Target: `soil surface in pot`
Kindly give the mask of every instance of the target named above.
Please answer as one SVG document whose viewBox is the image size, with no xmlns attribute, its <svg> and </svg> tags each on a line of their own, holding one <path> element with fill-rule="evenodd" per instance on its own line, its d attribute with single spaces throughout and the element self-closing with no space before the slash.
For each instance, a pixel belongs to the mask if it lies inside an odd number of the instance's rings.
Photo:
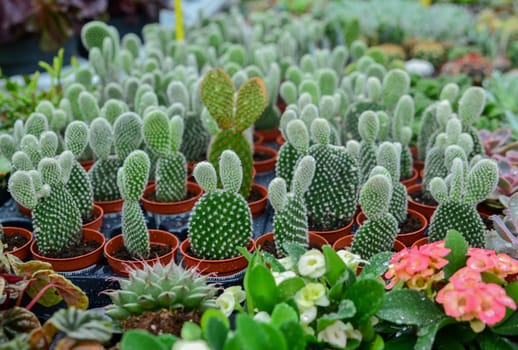
<svg viewBox="0 0 518 350">
<path fill-rule="evenodd" d="M 154 191 L 147 194 L 146 194 L 145 198 L 150 201 L 155 202 L 159 202 L 156 197 L 156 192 Z M 188 191 L 187 192 L 187 193 L 181 201 L 187 200 L 192 198 L 196 196 L 198 194 Z"/>
<path fill-rule="evenodd" d="M 262 251 L 266 252 L 272 255 L 276 258 L 279 259 L 283 257 L 277 254 L 277 253 L 275 241 L 266 241 L 263 243 L 261 243 L 261 247 Z M 310 249 L 316 249 L 321 251 L 322 250 L 320 246 L 316 245 L 311 245 L 311 242 L 309 248 Z"/>
<path fill-rule="evenodd" d="M 51 252 L 44 257 L 51 258 L 61 258 L 63 259 L 76 257 L 87 254 L 93 251 L 99 247 L 100 243 L 94 240 L 89 240 L 91 241 L 81 242 L 73 247 L 68 247 L 62 251 L 56 252 Z"/>
<path fill-rule="evenodd" d="M 417 231 L 421 229 L 422 225 L 421 221 L 416 217 L 409 214 L 407 214 L 406 220 L 399 225 L 400 230 L 398 234 L 402 234 L 409 233 Z"/>
<path fill-rule="evenodd" d="M 167 310 L 161 310 L 155 312 L 147 311 L 137 316 L 132 316 L 125 320 L 121 321 L 121 325 L 124 330 L 135 329 L 144 329 L 156 335 L 169 333 L 179 337 L 184 323 L 189 321 L 198 324 L 200 323 L 200 313 L 195 311 L 185 312 L 181 311 L 171 312 Z"/>
<path fill-rule="evenodd" d="M 150 247 L 150 252 L 149 259 L 152 259 L 156 257 L 160 257 L 165 255 L 171 251 L 171 245 L 151 244 Z M 139 261 L 143 259 L 132 257 L 124 245 L 121 245 L 112 255 L 113 257 L 121 260 L 132 261 Z"/>
<path fill-rule="evenodd" d="M 8 234 L 4 234 L 3 238 L 1 240 L 4 246 L 4 249 L 7 253 L 7 251 L 11 251 L 20 247 L 21 247 L 29 241 L 29 239 L 23 235 L 19 233 L 15 232 L 15 233 Z"/>
<path fill-rule="evenodd" d="M 315 224 L 309 217 L 308 220 L 308 226 L 310 231 L 331 231 L 336 230 L 340 228 L 344 227 L 349 224 L 351 220 L 343 220 L 333 229 L 324 228 L 320 225 Z"/>
<path fill-rule="evenodd" d="M 90 216 L 86 218 L 82 218 L 82 221 L 83 225 L 88 224 L 91 222 L 92 222 L 98 218 L 98 216 L 93 210 Z"/>
<path fill-rule="evenodd" d="M 259 200 L 263 198 L 263 197 L 262 193 L 255 188 L 253 186 L 247 199 L 248 204 L 249 203 L 254 202 Z"/>
<path fill-rule="evenodd" d="M 426 193 L 422 191 L 418 191 L 420 192 L 415 192 L 410 194 L 413 200 L 418 203 L 425 205 L 433 206 L 437 206 L 438 204 L 431 196 L 429 193 Z"/>
<path fill-rule="evenodd" d="M 253 160 L 254 162 L 263 161 L 273 158 L 273 154 L 268 153 L 259 151 L 254 151 L 253 158 Z"/>
</svg>

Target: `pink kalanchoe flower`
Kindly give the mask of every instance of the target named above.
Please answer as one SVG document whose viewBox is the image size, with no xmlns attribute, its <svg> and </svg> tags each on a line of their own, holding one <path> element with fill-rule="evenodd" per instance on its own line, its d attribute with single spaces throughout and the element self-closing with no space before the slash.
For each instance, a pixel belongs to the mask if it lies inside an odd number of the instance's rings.
<svg viewBox="0 0 518 350">
<path fill-rule="evenodd" d="M 477 291 L 480 296 L 481 302 L 481 306 L 477 313 L 477 318 L 489 325 L 493 326 L 504 318 L 506 313 L 506 306 L 512 309 L 516 309 L 516 305 L 512 299 L 508 296 L 503 288 L 496 284 L 488 284 L 484 283 Z"/>
<path fill-rule="evenodd" d="M 474 270 L 481 272 L 488 272 L 493 273 L 499 277 L 504 278 L 510 275 L 518 273 L 518 261 L 510 257 L 506 254 L 497 254 L 491 250 L 476 248 L 470 248 L 467 255 L 469 256 L 466 265 Z"/>
</svg>

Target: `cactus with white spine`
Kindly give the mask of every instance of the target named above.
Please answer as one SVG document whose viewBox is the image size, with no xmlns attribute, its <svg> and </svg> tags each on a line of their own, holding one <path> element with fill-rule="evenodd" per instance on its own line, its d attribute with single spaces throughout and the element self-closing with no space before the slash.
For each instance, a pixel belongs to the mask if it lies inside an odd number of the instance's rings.
<svg viewBox="0 0 518 350">
<path fill-rule="evenodd" d="M 377 147 L 375 142 L 379 131 L 379 122 L 376 113 L 370 111 L 366 111 L 360 116 L 358 124 L 358 131 L 361 138 L 359 153 L 360 183 L 361 184 L 365 183 L 369 177 L 371 171 L 376 165 L 376 153 Z"/>
<path fill-rule="evenodd" d="M 385 168 L 392 182 L 392 195 L 389 207 L 389 212 L 395 217 L 399 224 L 403 223 L 406 219 L 408 206 L 407 199 L 407 187 L 400 183 L 400 163 L 401 145 L 397 143 L 384 142 L 378 148 L 376 157 L 378 166 Z"/>
<path fill-rule="evenodd" d="M 219 167 L 220 180 L 223 185 L 223 189 L 217 189 L 218 177 L 215 169 L 210 162 L 199 162 L 194 170 L 193 175 L 205 192 L 201 198 L 196 202 L 189 220 L 189 235 L 191 242 L 191 248 L 196 255 L 205 259 L 225 259 L 234 257 L 239 254 L 237 247 L 247 247 L 252 236 L 252 215 L 245 199 L 238 192 L 241 185 L 243 173 L 240 160 L 236 153 L 230 150 L 225 150 L 221 155 Z"/>
<path fill-rule="evenodd" d="M 158 159 L 156 165 L 155 181 L 156 185 L 155 190 L 157 202 L 173 202 L 183 200 L 187 193 L 187 166 L 185 157 L 179 150 L 181 145 L 184 127 L 183 119 L 179 116 L 174 116 L 170 121 L 165 113 L 159 110 L 150 111 L 144 118 L 143 125 L 143 133 L 144 139 L 148 147 L 158 155 Z"/>
<path fill-rule="evenodd" d="M 486 102 L 486 94 L 484 89 L 480 87 L 469 87 L 464 93 L 460 99 L 458 105 L 458 115 L 462 123 L 463 128 L 463 132 L 468 133 L 471 137 L 473 141 L 473 151 L 468 155 L 469 159 L 478 154 L 481 155 L 485 155 L 485 150 L 480 138 L 478 131 L 474 125 L 481 115 L 484 109 Z"/>
<path fill-rule="evenodd" d="M 413 168 L 413 160 L 409 145 L 412 135 L 412 127 L 414 119 L 415 109 L 413 98 L 408 95 L 403 95 L 398 101 L 394 111 L 392 126 L 392 140 L 400 143 L 402 147 L 400 161 L 401 159 L 401 177 L 406 180 L 412 176 Z"/>
<path fill-rule="evenodd" d="M 305 197 L 311 229 L 321 231 L 333 230 L 346 225 L 353 217 L 356 207 L 359 184 L 359 169 L 356 161 L 343 146 L 334 146 L 330 144 L 330 136 L 331 130 L 327 121 L 322 118 L 316 118 L 311 125 L 311 133 L 315 143 L 309 147 L 307 154 L 312 156 L 317 164 L 313 181 Z"/>
<path fill-rule="evenodd" d="M 496 187 L 498 180 L 498 169 L 496 163 L 489 159 L 482 159 L 477 162 L 469 169 L 466 161 L 461 158 L 454 158 L 451 162 L 450 174 L 446 179 L 434 178 L 430 183 L 430 190 L 433 197 L 439 204 L 432 217 L 429 232 L 429 240 L 433 242 L 444 239 L 448 230 L 454 229 L 462 234 L 471 247 L 483 248 L 485 244 L 484 237 L 485 226 L 476 208 L 477 204 L 484 200 Z"/>
<path fill-rule="evenodd" d="M 285 180 L 279 177 L 276 178 L 270 183 L 268 192 L 270 201 L 275 211 L 273 225 L 273 230 L 277 253 L 280 257 L 288 255 L 283 246 L 287 243 L 297 244 L 305 248 L 309 247 L 308 228 L 306 208 L 304 201 L 304 195 L 312 182 L 315 170 L 315 160 L 310 156 L 304 156 L 299 162 L 295 170 L 291 187 L 291 191 L 287 193 L 287 185 Z"/>
<path fill-rule="evenodd" d="M 251 78 L 242 85 L 236 93 L 234 85 L 230 77 L 221 68 L 216 68 L 207 73 L 201 84 L 201 99 L 213 118 L 219 126 L 219 130 L 211 142 L 208 154 L 208 160 L 217 170 L 219 166 L 219 159 L 224 150 L 230 149 L 238 154 L 242 164 L 244 174 L 239 192 L 248 199 L 252 184 L 253 159 L 252 150 L 243 132 L 254 123 L 264 110 L 267 102 L 267 95 L 266 88 L 262 80 L 258 78 Z"/>
<path fill-rule="evenodd" d="M 276 164 L 276 172 L 277 176 L 283 178 L 286 182 L 286 186 L 290 189 L 296 164 L 303 155 L 306 154 L 309 147 L 309 133 L 303 121 L 295 118 L 288 121 L 285 131 L 286 142 L 280 147 Z M 284 115 L 287 119 L 291 115 L 295 115 L 294 111 L 285 111 Z"/>
<path fill-rule="evenodd" d="M 117 181 L 121 195 L 124 201 L 122 212 L 122 232 L 124 245 L 132 257 L 139 259 L 145 259 L 149 258 L 150 248 L 149 233 L 146 224 L 143 212 L 140 206 L 139 201 L 143 193 L 148 180 L 150 167 L 150 161 L 148 155 L 144 152 L 140 150 L 135 150 L 128 155 L 125 159 L 122 167 L 118 170 L 117 177 Z"/>
<path fill-rule="evenodd" d="M 38 165 L 38 170 L 18 170 L 9 178 L 9 190 L 15 200 L 23 206 L 32 210 L 32 214 L 35 237 L 38 249 L 41 254 L 46 256 L 58 253 L 81 242 L 82 237 L 80 213 L 75 203 L 74 199 L 66 189 L 74 158 L 73 154 L 69 151 L 64 151 L 57 159 L 51 158 L 43 158 Z"/>
<path fill-rule="evenodd" d="M 391 179 L 380 171 L 376 167 L 373 171 L 374 175 L 370 177 L 361 189 L 359 201 L 363 212 L 367 219 L 360 227 L 354 236 L 351 248 L 351 252 L 359 255 L 364 259 L 369 259 L 374 255 L 380 252 L 392 250 L 398 231 L 398 223 L 394 216 L 389 212 L 389 208 L 393 191 Z"/>
</svg>

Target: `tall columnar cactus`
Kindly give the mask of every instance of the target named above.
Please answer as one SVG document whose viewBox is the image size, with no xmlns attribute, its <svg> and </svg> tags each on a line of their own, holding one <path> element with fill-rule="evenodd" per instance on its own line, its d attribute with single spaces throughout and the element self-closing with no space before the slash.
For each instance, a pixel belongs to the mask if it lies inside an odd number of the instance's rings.
<svg viewBox="0 0 518 350">
<path fill-rule="evenodd" d="M 469 134 L 473 141 L 473 149 L 471 153 L 467 155 L 471 158 L 476 154 L 485 155 L 485 151 L 478 132 L 474 125 L 482 113 L 484 109 L 486 101 L 486 94 L 484 89 L 479 87 L 469 87 L 464 93 L 460 99 L 458 105 L 458 115 L 462 123 L 463 131 Z"/>
<path fill-rule="evenodd" d="M 93 203 L 93 189 L 88 174 L 77 160 L 78 158 L 83 152 L 88 144 L 88 138 L 89 130 L 87 125 L 81 121 L 75 121 L 70 123 L 65 131 L 65 143 L 66 149 L 70 151 L 74 156 L 74 161 L 73 162 L 69 180 L 66 185 L 66 188 L 73 197 L 80 212 L 83 221 L 90 219 L 92 215 Z"/>
<path fill-rule="evenodd" d="M 380 252 L 387 251 L 391 251 L 397 235 L 398 227 L 397 221 L 389 211 L 389 208 L 393 190 L 391 181 L 388 176 L 379 173 L 370 177 L 361 190 L 359 202 L 367 219 L 361 226 L 354 236 L 351 249 L 353 253 L 358 254 L 364 259 L 369 259 L 374 255 Z M 374 173 L 378 172 L 375 167 Z"/>
<path fill-rule="evenodd" d="M 170 109 L 183 107 L 185 112 L 181 114 L 184 118 L 185 128 L 180 150 L 184 155 L 188 161 L 199 161 L 205 159 L 211 136 L 204 126 L 201 118 L 203 107 L 200 98 L 199 85 L 199 81 L 194 82 L 190 90 L 183 82 L 175 80 L 170 83 L 167 88 L 167 93 L 168 99 L 171 104 Z"/>
<path fill-rule="evenodd" d="M 96 161 L 89 172 L 93 188 L 95 201 L 110 201 L 120 199 L 120 193 L 117 184 L 117 172 L 124 160 L 130 153 L 141 145 L 142 141 L 142 122 L 139 116 L 132 112 L 127 112 L 120 115 L 116 120 L 113 127 L 103 118 L 96 118 L 90 126 L 89 144 L 91 148 L 96 156 Z M 115 154 L 111 154 L 112 146 L 115 148 Z"/>
<path fill-rule="evenodd" d="M 191 248 L 196 255 L 205 259 L 224 259 L 231 258 L 239 254 L 237 250 L 238 247 L 247 247 L 252 236 L 252 216 L 246 201 L 238 192 L 242 181 L 243 171 L 239 157 L 233 151 L 227 150 L 221 154 L 219 168 L 220 180 L 223 185 L 223 189 L 217 189 L 218 180 L 215 168 L 208 162 L 201 162 L 194 168 L 194 177 L 206 193 L 198 200 L 193 209 L 189 222 L 189 236 L 191 240 Z"/>
<path fill-rule="evenodd" d="M 444 239 L 448 230 L 454 229 L 462 234 L 470 246 L 484 248 L 484 224 L 476 209 L 477 204 L 484 200 L 496 187 L 498 180 L 498 169 L 496 164 L 493 160 L 481 159 L 469 170 L 465 162 L 460 158 L 455 158 L 452 163 L 450 175 L 446 179 L 434 178 L 430 184 L 431 194 L 439 204 L 432 217 L 429 232 L 429 238 L 432 242 Z"/>
<path fill-rule="evenodd" d="M 149 257 L 150 249 L 149 235 L 145 220 L 139 201 L 143 193 L 149 177 L 150 161 L 148 155 L 144 152 L 140 150 L 135 150 L 126 157 L 122 166 L 118 171 L 117 176 L 117 180 L 120 192 L 124 201 L 122 212 L 122 229 L 124 245 L 132 257 L 139 259 L 145 259 Z"/>
<path fill-rule="evenodd" d="M 344 147 L 330 145 L 330 128 L 328 123 L 325 119 L 319 118 L 314 120 L 311 126 L 311 133 L 315 143 L 308 150 L 308 154 L 314 157 L 316 164 L 316 168 L 313 181 L 305 197 L 311 229 L 322 231 L 333 230 L 344 226 L 351 220 L 355 212 L 359 185 L 359 169 L 356 161 L 347 151 Z"/>
<path fill-rule="evenodd" d="M 31 170 L 27 171 L 21 170 L 15 172 L 9 180 L 9 190 L 15 200 L 23 206 L 32 210 L 34 231 L 38 249 L 42 255 L 47 256 L 56 254 L 79 243 L 82 238 L 80 213 L 73 198 L 65 187 L 68 181 L 74 159 L 73 154 L 69 151 L 64 151 L 57 159 L 51 158 L 43 158 L 38 165 L 38 170 Z"/>
<path fill-rule="evenodd" d="M 358 124 L 358 131 L 361 137 L 359 153 L 360 183 L 361 184 L 365 183 L 370 175 L 370 171 L 376 166 L 376 140 L 379 130 L 379 123 L 377 115 L 372 111 L 366 111 L 360 116 Z"/>
<path fill-rule="evenodd" d="M 401 159 L 401 177 L 405 179 L 412 177 L 413 165 L 413 160 L 409 145 L 412 135 L 412 127 L 414 119 L 415 110 L 414 101 L 409 95 L 403 95 L 399 100 L 395 108 L 392 125 L 392 135 L 393 141 L 400 143 L 402 147 L 400 161 Z"/>
<path fill-rule="evenodd" d="M 292 180 L 296 164 L 301 157 L 306 154 L 309 146 L 309 134 L 305 124 L 299 119 L 291 119 L 286 126 L 286 141 L 279 150 L 276 166 L 276 172 L 277 176 L 285 180 L 287 188 L 291 188 Z M 283 115 L 290 115 L 289 110 Z"/>
<path fill-rule="evenodd" d="M 239 191 L 246 199 L 249 195 L 252 184 L 253 157 L 251 148 L 243 132 L 253 124 L 261 114 L 266 106 L 267 94 L 265 84 L 258 78 L 252 78 L 243 83 L 236 95 L 235 89 L 231 79 L 222 69 L 217 68 L 208 72 L 201 84 L 201 99 L 212 116 L 219 126 L 219 130 L 210 144 L 208 159 L 217 170 L 219 166 L 219 159 L 224 150 L 233 150 L 240 158 L 243 169 L 243 178 Z"/>
<path fill-rule="evenodd" d="M 165 113 L 159 110 L 156 110 L 149 113 L 144 117 L 143 126 L 143 135 L 146 143 L 159 157 L 156 166 L 156 171 L 155 180 L 156 186 L 155 190 L 157 202 L 173 202 L 183 200 L 187 193 L 187 168 L 185 156 L 179 151 L 181 145 L 184 126 L 183 119 L 179 116 L 174 116 L 170 121 Z"/>
<path fill-rule="evenodd" d="M 295 171 L 291 188 L 291 192 L 287 193 L 287 188 L 286 181 L 279 177 L 275 178 L 269 185 L 269 199 L 275 211 L 273 226 L 273 230 L 277 253 L 281 256 L 288 255 L 283 246 L 287 243 L 293 243 L 308 248 L 308 228 L 306 208 L 303 198 L 313 179 L 315 168 L 315 160 L 310 156 L 305 156 L 299 162 Z"/>
<path fill-rule="evenodd" d="M 392 182 L 392 195 L 389 207 L 389 212 L 395 217 L 399 224 L 403 223 L 406 219 L 408 206 L 407 199 L 407 190 L 405 186 L 400 183 L 400 163 L 401 145 L 397 143 L 384 142 L 379 147 L 377 151 L 377 165 L 386 169 Z"/>
</svg>

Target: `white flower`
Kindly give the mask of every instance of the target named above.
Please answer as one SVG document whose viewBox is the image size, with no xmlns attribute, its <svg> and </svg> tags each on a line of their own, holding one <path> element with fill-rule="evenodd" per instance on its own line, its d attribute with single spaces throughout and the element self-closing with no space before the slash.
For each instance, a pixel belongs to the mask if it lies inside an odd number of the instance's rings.
<svg viewBox="0 0 518 350">
<path fill-rule="evenodd" d="M 362 336 L 360 332 L 354 329 L 350 323 L 345 324 L 341 321 L 335 321 L 335 322 L 319 332 L 317 337 L 319 341 L 323 341 L 329 344 L 334 347 L 339 348 L 345 348 L 347 344 L 347 338 L 361 340 Z"/>
<path fill-rule="evenodd" d="M 235 300 L 233 295 L 229 293 L 225 292 L 224 292 L 216 299 L 216 303 L 224 314 L 228 316 L 233 312 L 235 305 Z"/>
<path fill-rule="evenodd" d="M 207 345 L 205 341 L 201 340 L 185 341 L 187 340 L 178 340 L 174 345 L 172 349 L 173 350 L 210 350 L 209 346 Z"/>
<path fill-rule="evenodd" d="M 295 301 L 300 310 L 303 311 L 315 305 L 322 306 L 329 306 L 329 300 L 327 297 L 325 288 L 322 284 L 318 283 L 309 283 L 299 290 L 295 295 Z"/>
<path fill-rule="evenodd" d="M 289 256 L 279 259 L 278 260 L 279 263 L 287 270 L 292 270 L 294 267 L 294 263 L 293 259 Z"/>
<path fill-rule="evenodd" d="M 352 253 L 348 250 L 344 249 L 340 249 L 342 250 L 337 251 L 338 256 L 340 257 L 347 267 L 354 271 L 356 271 L 357 268 L 360 263 L 367 263 L 367 261 L 363 260 L 360 256 Z"/>
<path fill-rule="evenodd" d="M 246 294 L 242 288 L 241 286 L 232 286 L 225 289 L 224 293 L 228 293 L 233 296 L 235 303 L 238 304 L 242 302 L 246 299 Z"/>
<path fill-rule="evenodd" d="M 303 276 L 314 278 L 318 278 L 324 275 L 326 270 L 325 263 L 325 259 L 322 253 L 315 249 L 311 249 L 301 256 L 298 262 L 298 267 L 299 273 Z"/>
<path fill-rule="evenodd" d="M 317 314 L 317 310 L 316 306 L 313 306 L 309 308 L 304 310 L 300 315 L 300 322 L 304 325 L 306 325 L 312 322 L 316 318 Z"/>
<path fill-rule="evenodd" d="M 292 271 L 277 272 L 273 271 L 272 274 L 275 280 L 276 285 L 278 285 L 284 281 L 285 280 L 292 278 L 297 277 L 296 273 Z"/>
<path fill-rule="evenodd" d="M 270 316 L 267 312 L 263 311 L 259 311 L 254 317 L 254 320 L 265 323 L 269 323 L 271 321 L 271 317 Z"/>
</svg>

